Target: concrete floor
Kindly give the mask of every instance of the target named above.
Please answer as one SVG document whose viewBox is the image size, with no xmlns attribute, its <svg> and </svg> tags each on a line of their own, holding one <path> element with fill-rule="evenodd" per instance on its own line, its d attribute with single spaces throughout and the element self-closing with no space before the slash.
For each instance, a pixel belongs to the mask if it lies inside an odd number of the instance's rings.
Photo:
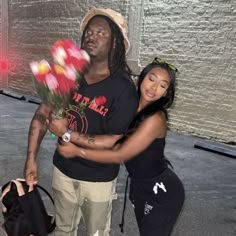
<svg viewBox="0 0 236 236">
<path fill-rule="evenodd" d="M 182 212 L 172 234 L 174 236 L 231 236 L 236 235 L 236 160 L 225 156 L 194 148 L 194 142 L 202 139 L 187 135 L 181 135 L 170 131 L 167 138 L 166 155 L 175 167 L 175 171 L 183 181 L 186 192 L 186 201 Z M 33 114 L 38 105 L 0 94 L 0 186 L 9 180 L 22 176 L 23 168 L 26 152 L 28 127 Z M 123 204 L 126 172 L 122 166 L 119 176 L 117 187 L 118 199 L 114 201 L 113 208 L 112 229 L 111 236 L 138 236 L 137 226 L 130 203 L 128 201 L 125 219 L 125 233 L 121 234 L 118 226 L 120 222 Z M 44 140 L 38 157 L 40 172 L 39 182 L 50 191 L 51 182 L 52 156 L 55 146 L 55 141 L 47 135 Z M 85 236 L 83 224 L 81 225 L 78 235 Z M 49 201 L 45 199 L 46 206 L 51 209 Z M 0 228 L 0 236 L 4 236 L 4 232 Z M 0 225 L 2 222 L 2 215 L 0 215 Z"/>
</svg>

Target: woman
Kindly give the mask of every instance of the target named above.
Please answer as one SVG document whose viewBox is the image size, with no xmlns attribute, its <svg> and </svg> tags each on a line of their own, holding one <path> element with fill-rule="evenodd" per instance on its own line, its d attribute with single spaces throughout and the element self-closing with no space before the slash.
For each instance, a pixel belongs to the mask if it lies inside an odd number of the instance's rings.
<svg viewBox="0 0 236 236">
<path fill-rule="evenodd" d="M 175 93 L 175 83 L 177 70 L 174 66 L 159 59 L 155 58 L 153 62 L 147 65 L 140 74 L 137 86 L 138 87 L 139 103 L 136 116 L 129 129 L 125 138 L 118 144 L 113 149 L 99 150 L 90 149 L 85 147 L 79 147 L 69 142 L 58 143 L 58 151 L 64 156 L 68 158 L 75 158 L 75 156 L 102 163 L 124 163 L 129 173 L 131 179 L 130 190 L 130 199 L 133 205 L 140 233 L 141 236 L 161 236 L 170 235 L 171 232 L 183 205 L 184 199 L 184 188 L 182 183 L 170 167 L 170 163 L 164 156 L 165 139 L 167 131 L 167 109 L 173 104 Z M 97 137 L 93 136 L 93 144 Z M 92 138 L 88 134 L 87 139 Z"/>
</svg>

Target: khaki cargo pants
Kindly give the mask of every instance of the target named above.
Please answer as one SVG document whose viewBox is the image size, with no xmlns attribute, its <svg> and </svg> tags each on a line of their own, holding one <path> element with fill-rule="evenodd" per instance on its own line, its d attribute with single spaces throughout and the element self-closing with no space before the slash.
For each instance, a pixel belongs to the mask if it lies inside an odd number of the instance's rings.
<svg viewBox="0 0 236 236">
<path fill-rule="evenodd" d="M 94 182 L 80 181 L 70 178 L 66 176 L 55 167 L 54 166 L 53 175 L 53 181 L 52 186 L 54 195 L 55 207 L 56 227 L 55 232 L 55 236 L 77 236 L 78 225 L 82 216 L 86 227 L 86 231 L 88 236 L 109 236 L 111 221 L 112 200 L 115 195 L 115 189 L 116 179 L 110 182 Z"/>
</svg>

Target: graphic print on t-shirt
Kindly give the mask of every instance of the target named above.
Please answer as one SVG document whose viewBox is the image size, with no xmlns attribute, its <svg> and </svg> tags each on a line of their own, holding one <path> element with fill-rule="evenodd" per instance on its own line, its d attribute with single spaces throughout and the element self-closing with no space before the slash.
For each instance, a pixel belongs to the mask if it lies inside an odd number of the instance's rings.
<svg viewBox="0 0 236 236">
<path fill-rule="evenodd" d="M 73 101 L 79 104 L 80 109 L 84 108 L 85 109 L 89 109 L 93 110 L 93 111 L 98 113 L 103 116 L 107 116 L 106 115 L 109 110 L 106 106 L 105 108 L 105 104 L 107 100 L 105 96 L 101 95 L 96 97 L 91 98 L 84 96 L 83 95 L 79 93 L 75 93 L 73 99 Z"/>
<path fill-rule="evenodd" d="M 79 93 L 75 93 L 73 98 L 74 104 L 79 104 L 77 105 L 73 105 L 72 113 L 69 109 L 66 112 L 66 116 L 68 120 L 69 124 L 69 129 L 83 133 L 87 133 L 88 127 L 88 121 L 85 114 L 85 109 L 89 109 L 92 110 L 100 115 L 105 116 L 106 116 L 107 113 L 109 109 L 105 107 L 105 104 L 107 100 L 105 96 L 99 96 L 92 98 L 86 97 Z"/>
<path fill-rule="evenodd" d="M 69 129 L 83 133 L 87 133 L 88 127 L 88 121 L 85 115 L 81 114 L 79 108 L 77 109 L 74 108 L 73 110 L 73 114 L 68 112 L 67 110 L 66 115 L 69 125 Z M 76 115 L 74 114 L 75 112 L 76 114 Z M 80 124 L 79 126 L 77 125 Z"/>
</svg>

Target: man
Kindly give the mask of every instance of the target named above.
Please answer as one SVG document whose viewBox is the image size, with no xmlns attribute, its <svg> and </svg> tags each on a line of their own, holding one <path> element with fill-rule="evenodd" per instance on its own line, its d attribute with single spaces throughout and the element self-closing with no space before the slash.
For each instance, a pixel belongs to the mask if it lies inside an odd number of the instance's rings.
<svg viewBox="0 0 236 236">
<path fill-rule="evenodd" d="M 30 126 L 27 161 L 25 167 L 25 176 L 28 183 L 37 182 L 37 170 L 36 155 L 40 144 L 48 128 L 65 142 L 71 142 L 77 145 L 81 145 L 92 148 L 105 148 L 111 146 L 102 142 L 102 134 L 111 134 L 111 142 L 115 142 L 123 134 L 134 117 L 137 106 L 137 96 L 135 87 L 129 76 L 130 71 L 126 63 L 126 53 L 129 48 L 129 42 L 127 36 L 127 24 L 120 14 L 110 9 L 104 9 L 92 8 L 85 16 L 81 23 L 81 29 L 83 33 L 81 45 L 87 52 L 90 56 L 91 61 L 89 67 L 81 81 L 79 90 L 73 95 L 74 107 L 73 111 L 67 111 L 67 119 L 57 120 L 49 115 L 51 111 L 49 107 L 44 104 L 40 105 L 33 118 Z M 119 169 L 119 165 L 107 165 L 85 160 L 79 157 L 71 159 L 65 158 L 55 151 L 53 159 L 54 168 L 53 173 L 53 186 L 55 205 L 56 222 L 57 226 L 55 232 L 55 236 L 62 236 L 77 235 L 77 227 L 82 216 L 85 222 L 87 231 L 87 235 L 109 236 L 110 219 L 111 213 L 112 194 L 114 190 L 114 186 Z M 88 134 L 100 134 L 101 140 L 95 140 L 94 135 L 85 135 Z M 51 120 L 48 125 L 47 120 Z"/>
</svg>

